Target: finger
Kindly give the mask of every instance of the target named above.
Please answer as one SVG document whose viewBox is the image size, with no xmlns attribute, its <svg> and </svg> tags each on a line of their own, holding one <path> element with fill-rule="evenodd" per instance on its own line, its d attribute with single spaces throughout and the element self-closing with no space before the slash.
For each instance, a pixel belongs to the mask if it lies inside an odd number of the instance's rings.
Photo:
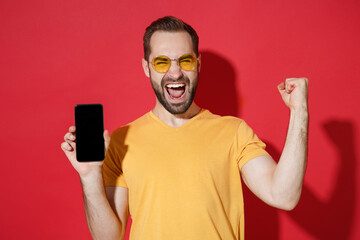
<svg viewBox="0 0 360 240">
<path fill-rule="evenodd" d="M 75 141 L 76 139 L 75 135 L 73 133 L 69 132 L 65 134 L 64 139 L 66 142 L 71 141 Z"/>
<path fill-rule="evenodd" d="M 301 84 L 302 85 L 303 83 L 306 88 L 308 86 L 308 82 L 309 80 L 307 78 L 303 77 L 298 79 L 300 85 Z"/>
<path fill-rule="evenodd" d="M 304 78 L 305 80 L 306 86 L 308 86 L 309 82 L 308 78 Z"/>
<path fill-rule="evenodd" d="M 65 152 L 65 153 L 73 150 L 72 146 L 68 143 L 67 142 L 63 142 L 61 145 L 62 150 Z"/>
<path fill-rule="evenodd" d="M 107 149 L 109 145 L 110 141 L 110 135 L 108 131 L 109 130 L 105 130 L 103 136 L 104 136 L 105 144 L 105 148 Z"/>
<path fill-rule="evenodd" d="M 74 133 L 76 132 L 76 127 L 74 126 L 70 126 L 69 128 L 69 132 Z"/>
<path fill-rule="evenodd" d="M 294 78 L 288 78 L 287 80 L 286 78 L 285 85 L 285 90 L 287 94 L 288 92 L 288 94 L 292 92 L 295 89 L 296 85 L 296 80 L 298 79 Z"/>
<path fill-rule="evenodd" d="M 288 78 L 287 77 L 286 82 L 297 84 L 301 84 L 303 83 L 307 84 L 308 83 L 308 79 L 304 77 L 300 77 L 302 78 Z"/>
<path fill-rule="evenodd" d="M 71 147 L 71 150 L 75 150 L 76 148 L 76 141 L 75 143 L 76 137 L 72 134 L 74 133 L 69 133 L 69 131 L 66 135 L 65 133 L 64 139 L 67 144 Z"/>
<path fill-rule="evenodd" d="M 304 88 L 307 89 L 308 87 L 308 79 L 304 77 L 300 78 L 290 78 L 286 79 L 287 84 L 289 84 L 289 86 L 288 90 L 291 91 L 298 87 L 300 88 Z"/>
<path fill-rule="evenodd" d="M 295 87 L 294 84 L 289 83 L 287 84 L 286 85 L 286 92 L 289 94 L 293 91 Z"/>
<path fill-rule="evenodd" d="M 280 85 L 279 83 L 277 87 L 280 92 L 284 90 L 285 88 L 285 82 L 281 82 Z"/>
</svg>

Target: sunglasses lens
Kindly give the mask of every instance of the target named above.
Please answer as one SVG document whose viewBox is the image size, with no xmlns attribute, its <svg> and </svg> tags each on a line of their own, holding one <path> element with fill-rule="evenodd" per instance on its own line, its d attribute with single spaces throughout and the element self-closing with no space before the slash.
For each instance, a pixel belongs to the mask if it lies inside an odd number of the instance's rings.
<svg viewBox="0 0 360 240">
<path fill-rule="evenodd" d="M 186 54 L 179 58 L 179 64 L 182 69 L 188 71 L 190 71 L 194 69 L 197 63 L 196 59 L 193 55 L 189 54 Z"/>
<path fill-rule="evenodd" d="M 170 67 L 171 63 L 171 61 L 168 57 L 164 56 L 160 56 L 153 59 L 152 64 L 155 70 L 160 73 L 164 73 L 167 72 Z"/>
</svg>

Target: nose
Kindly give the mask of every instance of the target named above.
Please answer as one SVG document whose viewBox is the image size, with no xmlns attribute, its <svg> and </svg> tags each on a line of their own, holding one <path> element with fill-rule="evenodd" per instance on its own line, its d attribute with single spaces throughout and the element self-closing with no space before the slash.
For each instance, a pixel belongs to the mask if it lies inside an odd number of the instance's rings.
<svg viewBox="0 0 360 240">
<path fill-rule="evenodd" d="M 176 80 L 177 79 L 181 78 L 183 76 L 183 72 L 181 71 L 181 67 L 179 65 L 177 60 L 171 60 L 171 65 L 167 73 L 170 77 Z"/>
</svg>

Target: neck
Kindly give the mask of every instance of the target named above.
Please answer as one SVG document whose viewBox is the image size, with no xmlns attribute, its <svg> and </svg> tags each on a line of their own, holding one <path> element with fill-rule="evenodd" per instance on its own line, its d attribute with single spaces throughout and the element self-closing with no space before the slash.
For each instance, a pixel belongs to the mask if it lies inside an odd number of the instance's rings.
<svg viewBox="0 0 360 240">
<path fill-rule="evenodd" d="M 187 111 L 183 113 L 179 114 L 173 114 L 169 112 L 157 101 L 155 106 L 153 110 L 152 111 L 154 114 L 156 116 L 162 121 L 166 124 L 172 127 L 179 127 L 183 125 L 184 124 L 198 113 L 200 112 L 201 108 L 197 106 L 195 102 L 193 102 Z"/>
</svg>

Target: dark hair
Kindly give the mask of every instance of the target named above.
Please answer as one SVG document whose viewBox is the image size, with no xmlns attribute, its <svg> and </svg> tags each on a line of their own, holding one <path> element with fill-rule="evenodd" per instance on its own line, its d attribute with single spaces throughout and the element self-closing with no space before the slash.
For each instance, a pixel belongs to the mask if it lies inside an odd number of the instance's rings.
<svg viewBox="0 0 360 240">
<path fill-rule="evenodd" d="M 182 20 L 172 16 L 167 16 L 160 18 L 151 23 L 146 29 L 145 33 L 143 37 L 144 56 L 145 60 L 148 60 L 151 51 L 150 46 L 150 40 L 153 34 L 157 31 L 166 31 L 170 32 L 185 31 L 189 34 L 192 40 L 193 45 L 193 49 L 197 57 L 199 56 L 198 49 L 199 38 L 196 32 L 191 26 L 184 22 Z"/>
</svg>

